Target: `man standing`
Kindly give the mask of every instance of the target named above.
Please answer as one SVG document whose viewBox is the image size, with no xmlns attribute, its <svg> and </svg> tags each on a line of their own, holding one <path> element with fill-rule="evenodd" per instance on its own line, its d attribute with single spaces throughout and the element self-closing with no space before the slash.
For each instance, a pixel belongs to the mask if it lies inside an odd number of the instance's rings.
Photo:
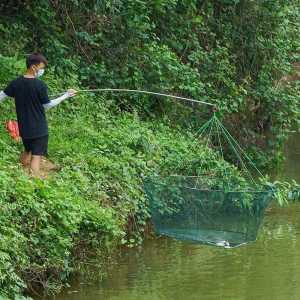
<svg viewBox="0 0 300 300">
<path fill-rule="evenodd" d="M 44 70 L 48 63 L 45 57 L 38 53 L 33 53 L 27 57 L 26 61 L 27 69 L 24 75 L 17 78 L 9 83 L 9 84 L 4 90 L 0 92 L 0 103 L 8 96 L 14 98 L 15 100 L 16 111 L 20 134 L 25 150 L 20 156 L 20 160 L 24 167 L 29 167 L 29 169 L 34 176 L 40 176 L 40 165 L 42 156 L 47 155 L 48 145 L 48 126 L 45 114 L 45 110 L 49 109 L 57 105 L 67 98 L 72 97 L 76 95 L 76 90 L 70 89 L 64 94 L 56 99 L 50 101 L 48 96 L 46 84 L 37 78 L 43 75 Z"/>
</svg>

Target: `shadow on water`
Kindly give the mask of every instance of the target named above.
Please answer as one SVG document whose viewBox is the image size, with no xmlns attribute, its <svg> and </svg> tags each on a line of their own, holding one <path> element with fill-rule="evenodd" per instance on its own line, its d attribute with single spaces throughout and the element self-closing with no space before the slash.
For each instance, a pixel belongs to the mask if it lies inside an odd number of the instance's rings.
<svg viewBox="0 0 300 300">
<path fill-rule="evenodd" d="M 177 241 L 165 238 L 161 238 L 145 242 L 143 246 L 139 248 L 122 251 L 109 267 L 107 279 L 91 282 L 85 278 L 78 278 L 71 287 L 55 298 L 57 300 L 96 300 L 100 299 L 127 300 L 143 299 L 147 300 L 166 299 L 184 300 L 197 299 L 300 299 L 300 204 L 293 204 L 286 208 L 271 207 L 267 212 L 257 241 L 249 245 L 234 249 L 226 249 Z M 288 141 L 287 154 L 287 159 L 284 171 L 280 178 L 300 180 L 300 143 L 299 135 Z"/>
<path fill-rule="evenodd" d="M 284 169 L 282 177 L 291 180 L 293 179 L 300 183 L 300 134 L 294 134 L 288 141 L 285 148 L 285 152 L 286 160 Z"/>
</svg>

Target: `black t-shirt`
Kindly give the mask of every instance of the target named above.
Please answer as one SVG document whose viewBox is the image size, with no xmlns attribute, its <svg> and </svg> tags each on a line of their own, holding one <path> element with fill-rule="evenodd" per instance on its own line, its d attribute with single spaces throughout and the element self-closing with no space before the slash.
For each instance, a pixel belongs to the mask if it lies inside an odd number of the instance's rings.
<svg viewBox="0 0 300 300">
<path fill-rule="evenodd" d="M 47 87 L 45 83 L 38 79 L 34 78 L 26 78 L 23 76 L 21 76 L 16 79 L 10 82 L 8 86 L 5 88 L 4 92 L 7 96 L 14 97 L 15 99 L 16 110 L 19 127 L 20 135 L 23 138 L 30 139 L 45 136 L 48 134 L 48 127 L 44 109 L 43 104 L 46 104 L 50 102 L 47 91 Z"/>
</svg>

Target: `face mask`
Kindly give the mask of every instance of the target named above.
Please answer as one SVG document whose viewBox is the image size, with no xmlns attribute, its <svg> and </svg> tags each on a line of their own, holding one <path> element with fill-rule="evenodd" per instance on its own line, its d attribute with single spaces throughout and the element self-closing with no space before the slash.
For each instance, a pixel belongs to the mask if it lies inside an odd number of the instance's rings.
<svg viewBox="0 0 300 300">
<path fill-rule="evenodd" d="M 43 69 L 39 69 L 36 75 L 36 77 L 39 77 L 43 75 L 45 70 Z"/>
</svg>

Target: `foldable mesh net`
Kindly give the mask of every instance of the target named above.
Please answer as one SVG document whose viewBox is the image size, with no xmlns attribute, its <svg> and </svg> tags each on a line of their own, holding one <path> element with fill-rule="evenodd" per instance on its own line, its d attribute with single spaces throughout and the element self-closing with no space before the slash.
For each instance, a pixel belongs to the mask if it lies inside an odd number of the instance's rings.
<svg viewBox="0 0 300 300">
<path fill-rule="evenodd" d="M 235 247 L 256 240 L 258 230 L 264 215 L 265 210 L 272 198 L 273 190 L 257 191 L 258 190 L 232 191 L 224 189 L 213 190 L 206 187 L 200 177 L 177 176 L 163 177 L 156 176 L 146 178 L 144 182 L 144 187 L 149 200 L 151 214 L 155 231 L 159 234 L 183 240 L 187 240 L 220 246 L 229 247 Z"/>
<path fill-rule="evenodd" d="M 229 247 L 235 247 L 255 240 L 264 212 L 270 201 L 273 193 L 271 190 L 261 191 L 236 191 L 216 190 L 207 189 L 200 177 L 176 176 L 164 177 L 155 176 L 144 179 L 144 187 L 149 200 L 152 219 L 155 231 L 159 234 L 183 240 L 187 240 L 220 246 Z"/>
<path fill-rule="evenodd" d="M 255 240 L 266 208 L 273 197 L 274 193 L 273 188 L 267 188 L 260 183 L 263 176 L 248 155 L 214 114 L 199 130 L 195 139 L 195 143 L 202 142 L 206 148 L 211 148 L 216 156 L 213 161 L 225 161 L 224 155 L 230 158 L 231 164 L 227 163 L 226 167 L 222 169 L 202 159 L 196 167 L 196 174 L 203 175 L 191 176 L 180 175 L 172 176 L 154 176 L 144 179 L 144 188 L 149 200 L 149 206 L 155 231 L 159 234 L 179 239 L 187 240 L 227 247 L 235 247 Z M 227 172 L 227 168 L 237 172 L 232 176 Z"/>
</svg>

